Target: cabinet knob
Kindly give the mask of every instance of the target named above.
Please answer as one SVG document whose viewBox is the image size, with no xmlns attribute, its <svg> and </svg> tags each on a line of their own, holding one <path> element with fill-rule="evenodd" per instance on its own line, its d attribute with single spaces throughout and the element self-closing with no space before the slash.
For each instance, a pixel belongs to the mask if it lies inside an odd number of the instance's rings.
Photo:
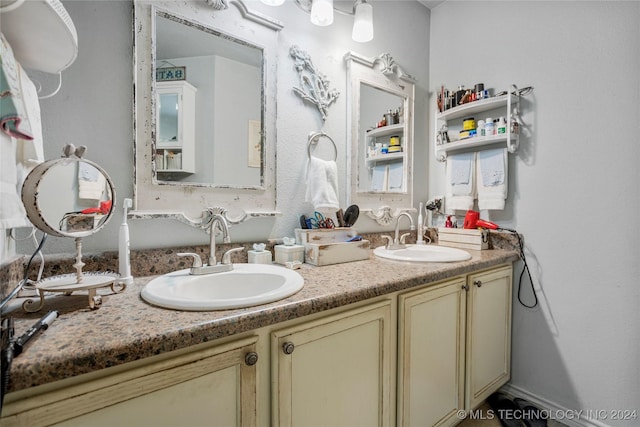
<svg viewBox="0 0 640 427">
<path fill-rule="evenodd" d="M 246 365 L 251 366 L 255 365 L 256 364 L 258 360 L 258 356 L 256 352 L 250 352 L 245 355 L 245 361 Z"/>
<path fill-rule="evenodd" d="M 480 287 L 482 286 L 482 281 L 480 280 L 475 280 L 473 283 L 475 286 Z"/>
<path fill-rule="evenodd" d="M 460 287 L 465 291 L 468 291 L 469 289 L 468 283 L 467 285 L 466 283 Z"/>
<path fill-rule="evenodd" d="M 294 344 L 291 342 L 285 342 L 282 347 L 284 354 L 290 355 L 291 354 L 292 354 L 295 348 Z"/>
</svg>

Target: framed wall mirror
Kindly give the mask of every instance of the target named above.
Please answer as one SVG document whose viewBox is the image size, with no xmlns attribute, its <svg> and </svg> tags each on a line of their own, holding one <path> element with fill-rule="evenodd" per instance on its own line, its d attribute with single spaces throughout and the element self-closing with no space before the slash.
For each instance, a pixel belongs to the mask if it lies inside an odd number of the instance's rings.
<svg viewBox="0 0 640 427">
<path fill-rule="evenodd" d="M 348 143 L 350 147 L 348 196 L 349 203 L 359 205 L 361 211 L 381 224 L 388 224 L 402 211 L 412 210 L 412 194 L 413 134 L 413 119 L 415 79 L 406 73 L 397 65 L 388 53 L 375 58 L 368 58 L 350 51 L 345 57 L 348 73 L 348 86 L 347 100 L 349 112 L 349 128 Z"/>
<path fill-rule="evenodd" d="M 221 207 L 240 218 L 250 215 L 273 215 L 276 211 L 275 186 L 275 141 L 276 49 L 278 22 L 262 16 L 253 15 L 241 1 L 232 1 L 227 9 L 215 10 L 205 2 L 135 1 L 135 127 L 136 131 L 135 156 L 134 216 L 181 216 L 196 219 L 206 207 Z"/>
</svg>

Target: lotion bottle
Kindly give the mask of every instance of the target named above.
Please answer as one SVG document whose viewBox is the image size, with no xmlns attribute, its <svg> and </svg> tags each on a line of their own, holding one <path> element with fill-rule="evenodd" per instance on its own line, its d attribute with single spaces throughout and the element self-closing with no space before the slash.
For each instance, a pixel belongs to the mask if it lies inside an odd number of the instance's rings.
<svg viewBox="0 0 640 427">
<path fill-rule="evenodd" d="M 123 219 L 119 231 L 119 251 L 118 256 L 119 262 L 120 284 L 129 285 L 133 283 L 133 278 L 131 274 L 130 261 L 130 249 L 129 230 L 127 220 L 128 209 L 132 207 L 132 200 L 126 197 L 123 202 L 123 210 L 124 208 Z"/>
</svg>

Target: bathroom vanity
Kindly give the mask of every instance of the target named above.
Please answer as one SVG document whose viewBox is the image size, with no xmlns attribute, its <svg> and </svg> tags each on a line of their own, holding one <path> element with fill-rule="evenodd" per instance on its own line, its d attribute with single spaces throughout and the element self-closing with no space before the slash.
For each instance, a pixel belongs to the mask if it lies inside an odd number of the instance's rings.
<svg viewBox="0 0 640 427">
<path fill-rule="evenodd" d="M 303 290 L 283 300 L 245 309 L 205 312 L 190 312 L 162 309 L 141 301 L 139 291 L 152 277 L 137 278 L 123 293 L 105 295 L 102 307 L 98 311 L 62 309 L 60 318 L 14 361 L 9 394 L 5 399 L 1 422 L 3 426 L 25 425 L 181 425 L 187 418 L 192 425 L 380 425 L 453 425 L 459 422 L 458 410 L 474 408 L 509 379 L 512 275 L 512 264 L 519 258 L 516 250 L 471 251 L 472 260 L 453 263 L 402 263 L 374 258 L 350 263 L 319 267 L 305 265 L 299 271 L 306 281 Z M 16 319 L 16 334 L 32 325 L 34 316 Z"/>
</svg>

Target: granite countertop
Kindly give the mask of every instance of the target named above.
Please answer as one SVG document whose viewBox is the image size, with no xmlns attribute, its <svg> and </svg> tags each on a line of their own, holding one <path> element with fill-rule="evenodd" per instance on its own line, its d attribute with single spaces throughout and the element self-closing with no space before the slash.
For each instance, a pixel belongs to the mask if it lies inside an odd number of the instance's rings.
<svg viewBox="0 0 640 427">
<path fill-rule="evenodd" d="M 243 332 L 432 282 L 518 260 L 519 252 L 514 249 L 471 251 L 472 260 L 452 263 L 406 263 L 379 259 L 371 255 L 368 260 L 318 267 L 305 264 L 298 271 L 305 279 L 304 289 L 283 300 L 250 308 L 203 312 L 187 312 L 154 307 L 141 299 L 140 292 L 143 286 L 155 276 L 140 277 L 121 294 L 112 293 L 109 288 L 101 289 L 99 293 L 104 296 L 102 306 L 96 310 L 89 309 L 86 291 L 68 296 L 57 294 L 46 298 L 45 305 L 38 313 L 24 313 L 19 305 L 25 299 L 21 298 L 15 300 L 16 309 L 8 315 L 14 316 L 16 337 L 20 335 L 49 310 L 57 310 L 61 315 L 47 330 L 41 333 L 26 346 L 24 352 L 13 360 L 9 391 L 16 391 L 114 366 Z"/>
</svg>

